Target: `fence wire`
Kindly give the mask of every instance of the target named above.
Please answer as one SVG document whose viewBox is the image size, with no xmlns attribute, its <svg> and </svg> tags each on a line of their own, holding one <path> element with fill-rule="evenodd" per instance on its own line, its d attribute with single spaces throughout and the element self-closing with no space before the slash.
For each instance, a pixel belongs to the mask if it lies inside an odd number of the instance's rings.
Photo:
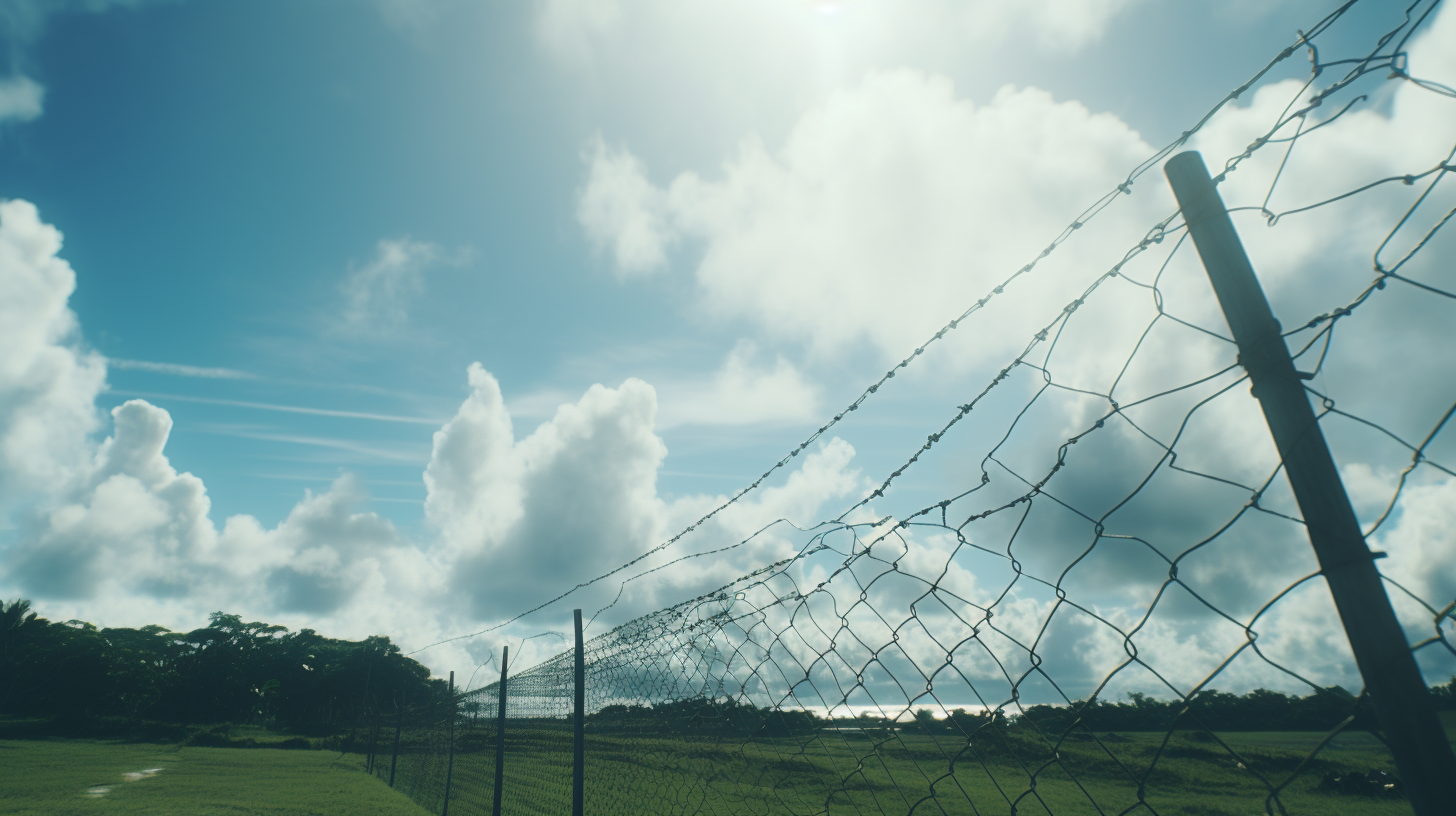
<svg viewBox="0 0 1456 816">
<path fill-rule="evenodd" d="M 771 537 L 795 538 L 794 552 L 700 596 L 636 618 L 586 642 L 586 800 L 588 813 L 623 814 L 1198 814 L 1409 813 L 1362 696 L 1321 685 L 1305 664 L 1343 660 L 1311 627 L 1330 624 L 1331 608 L 1305 530 L 1177 212 L 1151 223 L 1119 260 L 1084 275 L 987 381 L 968 394 L 902 463 L 836 516 L 807 529 L 771 525 L 733 548 Z M 1348 271 L 1329 280 L 1285 280 L 1277 303 L 1325 435 L 1379 448 L 1386 461 L 1400 462 L 1365 534 L 1372 542 L 1402 520 L 1412 493 L 1456 474 L 1439 439 L 1456 411 L 1450 237 L 1439 232 L 1456 214 L 1456 119 L 1449 111 L 1442 155 L 1401 155 L 1404 172 L 1357 179 L 1355 184 L 1303 203 L 1287 179 L 1302 153 L 1391 101 L 1393 89 L 1456 98 L 1456 91 L 1413 73 L 1407 47 L 1436 4 L 1413 2 L 1366 55 L 1323 61 L 1318 38 L 1356 4 L 1331 13 L 1085 212 L 1033 260 L 916 349 L 767 473 L 672 539 L 587 585 L 640 568 L 622 586 L 723 551 L 675 555 L 665 551 L 762 483 L 1012 284 L 1035 287 L 1031 271 L 1245 93 L 1288 93 L 1287 106 L 1236 153 L 1229 154 L 1217 181 L 1227 190 L 1246 175 L 1269 179 L 1230 211 L 1258 213 L 1263 221 L 1239 221 L 1259 268 L 1258 248 L 1313 233 L 1318 251 L 1364 252 L 1374 275 L 1366 285 L 1342 289 Z M 499 682 L 402 713 L 394 785 L 434 812 L 491 813 L 500 727 L 505 727 L 502 813 L 567 813 L 571 800 L 572 652 L 508 678 L 505 720 L 498 719 Z M 1424 389 L 1397 421 L 1329 396 L 1347 358 L 1367 355 L 1372 314 L 1413 324 L 1440 343 L 1424 360 L 1392 359 L 1389 368 L 1411 367 L 1411 390 Z M 1396 606 L 1427 668 L 1456 665 L 1449 598 L 1422 597 L 1420 588 L 1386 577 Z M 900 481 L 933 459 L 933 482 L 964 485 L 895 517 L 879 512 Z M 1281 677 L 1285 687 L 1303 688 L 1299 709 L 1278 709 L 1273 698 L 1247 695 L 1238 714 L 1216 684 Z M 1363 201 L 1397 208 L 1372 245 L 1344 246 L 1365 234 L 1346 225 Z M 1253 737 L 1259 722 L 1239 720 L 1262 698 L 1270 718 L 1303 735 Z M 1274 82 L 1272 68 L 1302 51 L 1311 61 L 1304 84 Z M 373 771 L 395 724 L 383 714 Z M 1335 336 L 1353 329 L 1358 347 L 1344 350 Z M 1266 587 L 1269 578 L 1302 569 L 1301 577 Z"/>
</svg>

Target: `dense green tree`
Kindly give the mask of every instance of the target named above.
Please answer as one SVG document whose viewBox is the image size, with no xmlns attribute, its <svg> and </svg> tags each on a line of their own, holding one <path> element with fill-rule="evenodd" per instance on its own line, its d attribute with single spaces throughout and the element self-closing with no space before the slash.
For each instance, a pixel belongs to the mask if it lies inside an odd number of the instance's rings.
<svg viewBox="0 0 1456 816">
<path fill-rule="evenodd" d="M 44 639 L 44 631 L 50 623 L 31 609 L 30 601 L 22 599 L 7 605 L 0 600 L 0 665 L 4 670 L 0 672 L 0 711 L 34 702 L 35 696 L 44 688 L 48 667 L 38 658 Z"/>
<path fill-rule="evenodd" d="M 375 636 L 359 642 L 325 638 L 309 628 L 292 634 L 286 628 L 221 612 L 210 614 L 208 625 L 182 634 L 157 626 L 100 629 L 85 621 L 50 622 L 32 611 L 27 600 L 8 604 L 0 602 L 0 714 L 15 716 L 112 716 L 198 723 L 251 722 L 319 732 L 334 730 L 372 712 L 390 712 L 400 705 L 416 706 L 439 703 L 449 695 L 444 682 L 430 679 L 428 669 L 406 656 L 387 637 Z"/>
<path fill-rule="evenodd" d="M 1432 692 L 1434 700 L 1438 710 L 1456 710 L 1456 676 L 1453 676 L 1446 684 L 1433 687 Z"/>
<path fill-rule="evenodd" d="M 107 716 L 196 723 L 249 722 L 319 733 L 334 731 L 372 715 L 388 715 L 402 706 L 418 709 L 450 705 L 447 686 L 383 635 L 356 641 L 328 638 L 309 628 L 290 633 L 286 628 L 222 612 L 211 613 L 207 625 L 182 634 L 157 626 L 100 629 L 85 621 L 50 622 L 23 600 L 0 604 L 0 715 L 28 717 Z M 1372 727 L 1368 705 L 1340 687 L 1330 687 L 1300 698 L 1261 688 L 1240 696 L 1206 688 L 1186 702 L 1131 693 L 1125 701 L 1088 700 L 1061 706 L 1032 705 L 1013 718 L 958 709 L 939 719 L 926 707 L 898 725 L 882 717 L 863 715 L 853 721 L 855 728 L 903 728 L 986 741 L 991 735 L 1034 729 L 1054 739 L 1075 731 L 1157 731 L 1204 728 L 1217 731 L 1324 731 L 1354 715 L 1356 728 Z M 762 708 L 730 698 L 690 698 L 644 706 L 611 705 L 589 716 L 595 728 L 621 731 L 782 736 L 809 732 L 830 724 L 807 710 Z M 1438 709 L 1456 709 L 1455 678 L 1431 689 Z"/>
</svg>

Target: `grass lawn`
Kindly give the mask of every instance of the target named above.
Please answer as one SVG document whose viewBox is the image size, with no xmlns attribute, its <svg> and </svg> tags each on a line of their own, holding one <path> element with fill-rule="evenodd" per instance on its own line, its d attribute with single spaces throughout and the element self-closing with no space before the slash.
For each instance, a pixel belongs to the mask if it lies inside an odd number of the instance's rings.
<svg viewBox="0 0 1456 816">
<path fill-rule="evenodd" d="M 25 816 L 87 816 L 91 814 L 147 814 L 151 816 L 252 816 L 353 816 L 423 816 L 427 812 L 400 793 L 364 773 L 359 757 L 326 751 L 218 748 L 55 740 L 11 741 L 0 742 L 0 814 Z"/>
<path fill-rule="evenodd" d="M 893 737 L 848 733 L 752 740 L 665 737 L 588 732 L 586 748 L 586 812 L 599 816 L 650 814 L 697 814 L 725 816 L 799 814 L 935 814 L 939 816 L 1092 816 L 1118 814 L 1173 816 L 1253 816 L 1271 811 L 1314 816 L 1411 816 L 1408 801 L 1317 791 L 1325 772 L 1395 770 L 1387 750 L 1367 732 L 1339 734 L 1302 772 L 1294 773 L 1323 734 L 1295 732 L 1221 733 L 1226 749 L 1209 736 L 1179 731 L 1164 746 L 1162 733 L 1099 734 L 1103 741 L 1068 740 L 1055 755 L 1026 741 L 1017 745 L 1014 755 L 988 745 L 960 755 L 964 741 L 903 733 Z M 518 729 L 507 736 L 502 809 L 513 816 L 543 816 L 570 812 L 570 738 L 566 727 Z M 489 813 L 493 791 L 493 734 L 455 753 L 451 813 Z M 438 746 L 415 745 L 400 752 L 398 788 L 438 813 L 446 763 Z M 1269 803 L 1270 786 L 1278 788 L 1279 804 Z"/>
<path fill-rule="evenodd" d="M 945 745 L 918 735 L 875 746 L 867 739 L 828 740 L 807 745 L 784 739 L 737 747 L 624 741 L 614 746 L 604 739 L 588 755 L 588 798 L 605 806 L 601 813 L 700 812 L 707 814 L 763 814 L 828 812 L 992 815 L 1156 813 L 1166 816 L 1251 816 L 1265 812 L 1268 789 L 1251 770 L 1278 785 L 1288 777 L 1318 735 L 1268 734 L 1226 735 L 1226 741 L 1250 763 L 1244 769 L 1220 747 L 1176 736 L 1153 762 L 1162 735 L 1129 734 L 1101 749 L 1085 743 L 1063 745 L 1058 764 L 1050 754 L 1017 760 L 1003 755 L 962 755 L 952 772 Z M 1329 795 L 1314 790 L 1325 770 L 1337 768 L 1392 770 L 1387 754 L 1352 735 L 1349 743 L 1322 755 L 1312 772 L 1298 775 L 1279 795 L 1288 813 L 1324 816 L 1410 816 L 1407 801 Z M 1137 778 L 1147 780 L 1141 805 L 1139 801 Z M 553 812 L 550 805 L 522 812 Z"/>
<path fill-rule="evenodd" d="M 1309 733 L 1228 733 L 1219 735 L 1246 765 L 1209 738 L 1180 732 L 1164 746 L 1162 733 L 1103 734 L 1101 746 L 1086 740 L 1064 742 L 1056 757 L 1029 744 L 1018 744 L 1015 755 L 990 749 L 957 755 L 963 743 L 907 733 L 893 738 L 823 732 L 815 737 L 742 740 L 587 734 L 587 809 L 596 816 L 633 816 L 652 813 L 745 814 L 856 813 L 904 813 L 978 816 L 1157 813 L 1161 816 L 1251 816 L 1265 812 L 1268 789 L 1260 777 L 1281 786 L 1321 735 Z M 0 741 L 0 814 L 60 816 L 102 814 L 289 816 L 296 814 L 415 816 L 439 812 L 445 765 L 441 746 L 408 740 L 399 758 L 396 790 L 363 772 L 363 757 L 328 751 L 222 748 L 69 740 Z M 503 805 L 512 816 L 568 813 L 571 795 L 569 733 L 564 727 L 515 730 L 508 739 Z M 1410 816 L 1408 802 L 1317 792 L 1322 773 L 1332 770 L 1394 770 L 1387 751 L 1367 733 L 1342 733 L 1280 791 L 1287 813 L 1326 816 Z M 470 741 L 465 728 L 455 757 L 451 812 L 488 814 L 493 793 L 494 739 Z M 387 775 L 388 752 L 380 757 L 380 773 Z M 1138 782 L 1147 782 L 1140 804 Z"/>
</svg>

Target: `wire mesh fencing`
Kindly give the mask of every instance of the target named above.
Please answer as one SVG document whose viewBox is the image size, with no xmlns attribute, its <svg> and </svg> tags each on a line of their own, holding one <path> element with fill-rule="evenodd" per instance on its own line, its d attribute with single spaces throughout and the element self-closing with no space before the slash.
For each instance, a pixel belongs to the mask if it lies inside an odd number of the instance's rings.
<svg viewBox="0 0 1456 816">
<path fill-rule="evenodd" d="M 1316 680 L 1329 666 L 1351 663 L 1343 632 L 1358 627 L 1361 610 L 1334 609 L 1324 579 L 1349 565 L 1316 562 L 1308 541 L 1322 519 L 1306 518 L 1249 388 L 1260 362 L 1228 335 L 1179 210 L 1150 221 L 1111 264 L 1059 279 L 1040 316 L 985 381 L 968 388 L 933 430 L 863 496 L 813 527 L 772 524 L 730 546 L 683 554 L 684 542 L 885 387 L 951 332 L 972 330 L 979 313 L 1012 286 L 1037 286 L 1036 265 L 1086 231 L 1144 175 L 1192 140 L 1227 157 L 1214 178 L 1240 223 L 1286 330 L 1280 330 L 1325 437 L 1377 451 L 1391 472 L 1362 488 L 1363 540 L 1420 548 L 1420 520 L 1456 474 L 1441 436 L 1456 408 L 1449 222 L 1456 211 L 1448 177 L 1456 168 L 1456 91 L 1415 73 L 1408 48 L 1438 4 L 1417 1 L 1361 55 L 1328 57 L 1318 39 L 1356 5 L 1349 2 L 1318 23 L 1165 150 L 1158 151 L 1023 267 L 943 328 L 754 483 L 665 543 L 577 589 L 626 573 L 617 597 L 591 617 L 609 619 L 620 599 L 643 584 L 735 549 L 778 554 L 746 575 L 592 637 L 584 646 L 584 803 L 590 814 L 1254 814 L 1439 812 L 1405 788 L 1371 697 Z M 569 650 L 503 681 L 401 714 L 394 783 L 430 810 L 463 813 L 562 813 L 572 809 L 574 654 Z M 1428 676 L 1456 667 L 1446 578 L 1386 571 L 1383 579 L 1412 650 Z M 1395 416 L 1371 415 L 1357 381 L 1350 406 L 1330 394 L 1382 334 L 1417 323 L 1448 342 L 1386 367 L 1422 369 L 1377 403 L 1398 405 Z M 1385 161 L 1320 178 L 1318 158 L 1343 127 Z M 1419 133 L 1374 128 L 1382 110 L 1426 104 Z M 1299 52 L 1311 61 L 1304 81 L 1276 80 L 1271 71 Z M 1214 119 L 1268 110 L 1273 119 L 1212 133 Z M 1308 259 L 1363 257 L 1364 269 L 1308 270 Z M 1301 696 L 1217 691 L 1278 681 Z M 1243 95 L 1257 97 L 1246 110 L 1222 110 Z M 506 621 L 541 612 L 563 594 Z"/>
</svg>

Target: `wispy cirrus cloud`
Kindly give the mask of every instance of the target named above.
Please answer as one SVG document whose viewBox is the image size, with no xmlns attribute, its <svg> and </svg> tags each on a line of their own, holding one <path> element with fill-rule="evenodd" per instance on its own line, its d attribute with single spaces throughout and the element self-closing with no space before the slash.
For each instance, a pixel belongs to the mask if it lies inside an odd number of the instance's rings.
<svg viewBox="0 0 1456 816">
<path fill-rule="evenodd" d="M 202 429 L 222 435 L 261 441 L 285 443 L 344 452 L 356 456 L 361 462 L 384 462 L 422 464 L 428 461 L 428 452 L 421 446 L 412 446 L 413 450 L 388 448 L 351 439 L 301 434 L 278 433 L 266 431 L 217 425 Z"/>
<path fill-rule="evenodd" d="M 820 405 L 820 387 L 784 356 L 761 348 L 753 340 L 739 339 L 717 368 L 711 372 L 651 369 L 645 375 L 653 382 L 660 408 L 655 426 L 662 430 L 693 426 L 779 425 L 810 422 L 817 418 Z M 514 419 L 540 420 L 552 417 L 560 407 L 576 400 L 580 393 L 564 387 L 547 387 L 507 399 L 507 409 Z"/>
<path fill-rule="evenodd" d="M 107 363 L 110 368 L 125 370 L 134 370 L 178 376 L 211 379 L 248 380 L 260 379 L 256 374 L 234 369 L 215 367 L 207 367 L 170 363 L 116 358 L 108 358 Z"/>
<path fill-rule="evenodd" d="M 29 77 L 22 75 L 17 75 L 0 80 L 0 123 L 8 121 L 28 121 L 38 118 L 43 112 L 44 87 Z"/>
<path fill-rule="evenodd" d="M 385 239 L 378 242 L 374 259 L 362 266 L 352 267 L 339 286 L 344 305 L 334 328 L 341 334 L 356 336 L 397 331 L 406 324 L 411 303 L 423 290 L 424 274 L 428 269 L 438 266 L 461 266 L 469 260 L 470 252 L 465 248 L 449 251 L 437 244 L 406 237 L 395 239 Z"/>
<path fill-rule="evenodd" d="M 416 417 L 290 405 L 162 393 L 114 389 L 111 393 L 125 396 L 140 397 L 151 400 L 168 400 L 237 407 L 261 410 L 330 417 L 437 426 L 444 422 L 444 418 L 428 417 Z"/>
</svg>

